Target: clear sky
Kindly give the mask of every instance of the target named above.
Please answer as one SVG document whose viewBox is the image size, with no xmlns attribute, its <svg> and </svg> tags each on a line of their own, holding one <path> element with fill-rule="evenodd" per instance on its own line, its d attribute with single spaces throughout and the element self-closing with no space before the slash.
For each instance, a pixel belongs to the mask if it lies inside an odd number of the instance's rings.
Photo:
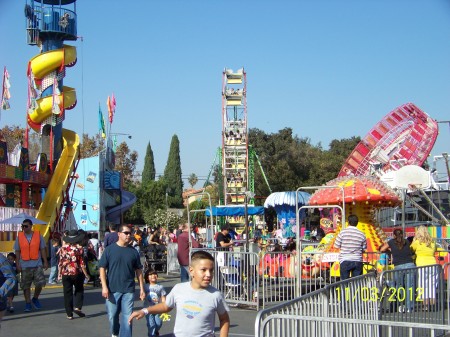
<svg viewBox="0 0 450 337">
<path fill-rule="evenodd" d="M 142 0 L 130 1 L 96 0 L 78 0 L 77 4 L 78 34 L 84 38 L 72 44 L 78 47 L 78 62 L 75 67 L 67 69 L 64 84 L 78 89 L 78 106 L 67 112 L 63 127 L 92 135 L 98 132 L 97 116 L 99 102 L 106 113 L 106 97 L 114 92 L 118 104 L 112 131 L 132 134 L 133 139 L 122 138 L 139 153 L 138 170 L 142 170 L 146 147 L 150 141 L 154 154 L 157 174 L 163 174 L 173 133 L 179 136 L 183 177 L 193 173 L 202 178 L 207 175 L 221 141 L 221 94 L 222 72 L 225 67 L 235 70 L 243 66 L 247 73 L 248 124 L 250 128 L 258 128 L 271 133 L 290 126 L 299 137 L 308 137 L 314 145 L 321 143 L 326 149 L 331 140 L 364 135 L 384 116 L 396 107 L 411 101 L 439 121 L 450 120 L 450 0 L 328 0 L 227 1 L 211 0 Z M 39 52 L 38 47 L 27 46 L 24 11 L 25 0 L 0 0 L 0 67 L 6 66 L 11 76 L 11 110 L 2 111 L 0 124 L 25 126 L 27 89 L 26 71 L 28 60 Z M 450 150 L 450 130 L 448 124 L 441 124 L 441 131 L 432 156 Z"/>
</svg>

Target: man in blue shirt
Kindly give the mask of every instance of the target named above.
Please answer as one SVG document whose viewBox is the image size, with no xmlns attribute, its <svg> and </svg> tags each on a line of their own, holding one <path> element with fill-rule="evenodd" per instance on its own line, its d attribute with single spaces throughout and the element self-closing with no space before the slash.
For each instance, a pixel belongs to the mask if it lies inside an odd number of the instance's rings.
<svg viewBox="0 0 450 337">
<path fill-rule="evenodd" d="M 132 337 L 132 326 L 128 324 L 128 320 L 131 314 L 133 309 L 135 285 L 135 274 L 139 281 L 140 291 L 140 299 L 144 300 L 145 296 L 142 272 L 142 266 L 138 252 L 130 246 L 132 231 L 127 225 L 120 225 L 118 233 L 118 241 L 108 246 L 104 251 L 99 262 L 99 269 L 102 286 L 102 295 L 106 300 L 106 307 L 112 336 L 128 337 Z M 120 321 L 118 315 L 122 314 Z"/>
</svg>

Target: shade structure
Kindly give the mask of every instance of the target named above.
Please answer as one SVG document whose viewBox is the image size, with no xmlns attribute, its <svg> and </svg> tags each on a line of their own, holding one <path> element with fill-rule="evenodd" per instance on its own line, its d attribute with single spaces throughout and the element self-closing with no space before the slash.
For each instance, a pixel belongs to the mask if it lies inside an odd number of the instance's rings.
<svg viewBox="0 0 450 337">
<path fill-rule="evenodd" d="M 47 224 L 46 222 L 36 218 L 26 213 L 22 212 L 12 217 L 0 221 L 0 224 L 20 224 L 26 219 L 27 219 L 31 220 L 33 224 Z"/>
<path fill-rule="evenodd" d="M 296 212 L 297 202 L 299 207 L 307 205 L 310 197 L 309 193 L 298 191 L 288 191 L 286 192 L 275 192 L 269 195 L 264 204 L 264 208 L 273 207 L 277 213 L 278 223 L 278 227 L 281 232 L 283 238 L 288 238 L 295 237 L 296 229 Z M 305 218 L 305 210 L 302 210 L 299 215 L 300 219 Z"/>
<path fill-rule="evenodd" d="M 275 192 L 270 194 L 266 200 L 264 204 L 265 208 L 271 207 L 282 206 L 282 205 L 295 207 L 297 202 L 299 206 L 308 204 L 309 199 L 311 194 L 305 192 L 297 191 L 299 192 L 291 191 L 285 192 Z M 296 199 L 296 192 L 297 194 L 297 201 Z"/>
<path fill-rule="evenodd" d="M 245 214 L 245 207 L 241 206 L 218 206 L 216 207 L 212 207 L 212 215 L 215 216 L 244 216 Z M 264 208 L 265 207 L 248 205 L 247 210 L 247 215 L 260 215 L 264 214 Z M 208 209 L 207 208 L 205 212 L 206 216 L 210 216 L 211 214 L 210 210 Z"/>
<path fill-rule="evenodd" d="M 353 177 L 340 177 L 326 183 L 325 186 L 330 186 L 330 188 L 321 188 L 313 194 L 309 200 L 309 205 L 320 205 L 337 204 L 342 203 L 343 199 L 345 203 L 364 203 L 379 207 L 394 206 L 400 204 L 401 200 L 394 190 L 377 178 L 370 176 L 355 176 Z M 342 195 L 342 188 L 344 192 Z"/>
</svg>

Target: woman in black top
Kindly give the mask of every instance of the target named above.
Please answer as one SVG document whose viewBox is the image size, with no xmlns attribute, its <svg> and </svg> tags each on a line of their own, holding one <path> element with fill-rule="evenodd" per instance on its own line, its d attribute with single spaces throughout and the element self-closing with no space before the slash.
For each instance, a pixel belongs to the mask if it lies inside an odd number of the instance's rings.
<svg viewBox="0 0 450 337">
<path fill-rule="evenodd" d="M 393 231 L 394 238 L 385 243 L 380 247 L 379 251 L 382 252 L 390 251 L 393 259 L 394 269 L 395 271 L 393 275 L 397 290 L 397 294 L 398 298 L 406 298 L 406 306 L 399 306 L 399 312 L 412 312 L 414 309 L 414 300 L 416 295 L 415 280 L 416 277 L 415 272 L 415 266 L 413 258 L 413 251 L 411 250 L 409 241 L 404 238 L 403 232 L 400 228 Z"/>
</svg>

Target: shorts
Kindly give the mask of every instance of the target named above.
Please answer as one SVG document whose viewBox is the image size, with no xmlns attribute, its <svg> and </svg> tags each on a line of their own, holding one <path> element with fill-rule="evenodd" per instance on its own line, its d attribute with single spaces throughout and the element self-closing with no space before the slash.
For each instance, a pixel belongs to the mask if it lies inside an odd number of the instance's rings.
<svg viewBox="0 0 450 337">
<path fill-rule="evenodd" d="M 22 269 L 21 274 L 21 278 L 20 285 L 21 289 L 30 289 L 32 282 L 35 286 L 39 286 L 44 287 L 46 284 L 46 280 L 44 274 L 43 268 L 41 267 L 37 267 L 35 268 L 28 268 Z"/>
</svg>

